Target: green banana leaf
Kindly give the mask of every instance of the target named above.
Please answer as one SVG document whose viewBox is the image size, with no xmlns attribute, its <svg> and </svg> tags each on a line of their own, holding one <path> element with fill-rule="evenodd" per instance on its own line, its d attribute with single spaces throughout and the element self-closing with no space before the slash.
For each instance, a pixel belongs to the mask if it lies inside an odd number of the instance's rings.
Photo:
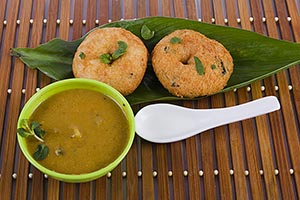
<svg viewBox="0 0 300 200">
<path fill-rule="evenodd" d="M 220 42 L 230 51 L 234 61 L 234 71 L 226 87 L 220 92 L 224 92 L 245 86 L 253 82 L 264 78 L 289 67 L 300 63 L 300 44 L 274 39 L 249 31 L 235 28 L 203 23 L 191 20 L 165 17 L 150 17 L 134 20 L 120 21 L 109 23 L 96 28 L 111 27 L 121 27 L 130 31 L 142 39 L 150 53 L 159 40 L 168 34 L 178 29 L 192 29 Z M 36 68 L 53 79 L 58 80 L 73 77 L 72 70 L 72 62 L 73 56 L 78 46 L 88 33 L 78 40 L 70 42 L 58 39 L 54 39 L 35 48 L 12 48 L 11 55 L 19 57 L 29 68 Z M 151 61 L 149 61 L 147 70 L 142 82 L 138 88 L 130 95 L 126 97 L 131 104 L 135 104 L 163 100 L 177 100 L 182 98 L 175 97 L 169 93 L 160 83 L 153 72 L 151 65 Z M 154 33 L 154 37 L 145 41 L 141 34 L 141 29 L 145 24 Z"/>
</svg>

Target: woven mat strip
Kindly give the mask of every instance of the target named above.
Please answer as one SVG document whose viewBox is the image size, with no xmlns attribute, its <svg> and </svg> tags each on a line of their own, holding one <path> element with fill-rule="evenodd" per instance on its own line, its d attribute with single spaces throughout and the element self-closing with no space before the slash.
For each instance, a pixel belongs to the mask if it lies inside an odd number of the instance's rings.
<svg viewBox="0 0 300 200">
<path fill-rule="evenodd" d="M 0 194 L 4 194 L 4 199 L 23 199 L 27 198 L 38 199 L 66 199 L 78 197 L 85 199 L 118 199 L 122 198 L 135 199 L 143 198 L 156 199 L 164 199 L 229 198 L 256 199 L 265 196 L 269 199 L 292 199 L 296 193 L 299 199 L 300 189 L 299 170 L 300 156 L 299 136 L 300 94 L 299 65 L 238 90 L 217 95 L 197 101 L 183 101 L 177 103 L 187 107 L 198 108 L 214 108 L 235 105 L 268 95 L 276 95 L 280 100 L 283 109 L 277 112 L 210 130 L 186 140 L 170 144 L 152 144 L 136 137 L 133 146 L 126 158 L 115 170 L 111 172 L 111 177 L 104 177 L 88 183 L 76 184 L 63 183 L 45 176 L 29 164 L 17 146 L 15 134 L 16 130 L 15 126 L 20 109 L 35 91 L 52 82 L 49 78 L 37 71 L 28 69 L 17 59 L 11 59 L 9 49 L 14 46 L 27 46 L 34 47 L 55 37 L 68 40 L 77 39 L 97 25 L 117 20 L 144 17 L 150 15 L 160 15 L 196 19 L 200 19 L 205 22 L 232 26 L 250 30 L 276 38 L 298 42 L 300 38 L 299 28 L 300 20 L 297 4 L 294 0 L 274 0 L 274 5 L 268 0 L 246 2 L 240 1 L 225 0 L 224 5 L 219 1 L 204 0 L 200 2 L 186 0 L 184 5 L 180 0 L 149 1 L 134 0 L 114 1 L 42 1 L 14 1 L 0 1 L 0 22 L 7 20 L 0 27 L 2 41 L 0 63 L 0 92 L 4 95 L 0 99 L 0 124 L 1 162 Z M 11 93 L 7 92 L 10 87 Z M 19 8 L 17 13 L 15 8 Z"/>
</svg>

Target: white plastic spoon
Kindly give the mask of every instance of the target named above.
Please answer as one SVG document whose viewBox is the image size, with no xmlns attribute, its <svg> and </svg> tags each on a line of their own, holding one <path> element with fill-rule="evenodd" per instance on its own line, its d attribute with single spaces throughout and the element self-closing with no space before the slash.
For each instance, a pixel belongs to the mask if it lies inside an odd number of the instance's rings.
<svg viewBox="0 0 300 200">
<path fill-rule="evenodd" d="M 280 107 L 278 100 L 275 96 L 269 96 L 263 98 L 239 105 L 225 108 L 209 109 L 192 109 L 170 104 L 164 104 L 164 103 L 149 105 L 141 109 L 135 116 L 136 131 L 139 136 L 149 141 L 159 143 L 167 143 L 182 140 L 202 132 L 209 129 L 230 123 L 254 117 L 278 110 Z"/>
</svg>

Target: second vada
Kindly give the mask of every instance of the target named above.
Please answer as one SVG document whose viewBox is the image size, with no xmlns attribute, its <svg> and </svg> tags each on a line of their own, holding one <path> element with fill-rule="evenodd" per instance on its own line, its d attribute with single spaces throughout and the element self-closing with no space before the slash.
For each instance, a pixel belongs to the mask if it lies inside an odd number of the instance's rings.
<svg viewBox="0 0 300 200">
<path fill-rule="evenodd" d="M 216 93 L 225 87 L 233 71 L 233 60 L 228 50 L 223 45 L 216 41 L 208 38 L 202 34 L 192 30 L 184 29 L 182 30 L 177 30 L 161 39 L 155 47 L 152 53 L 152 63 L 154 71 L 159 80 L 166 89 L 171 93 L 179 97 L 186 97 L 191 98 L 201 96 L 210 95 Z"/>
</svg>

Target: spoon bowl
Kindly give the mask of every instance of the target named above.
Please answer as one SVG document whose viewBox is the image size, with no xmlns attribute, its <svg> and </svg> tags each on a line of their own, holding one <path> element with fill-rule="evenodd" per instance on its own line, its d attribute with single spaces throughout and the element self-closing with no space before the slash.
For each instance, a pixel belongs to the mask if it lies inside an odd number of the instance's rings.
<svg viewBox="0 0 300 200">
<path fill-rule="evenodd" d="M 142 138 L 151 142 L 160 143 L 166 143 L 178 141 L 192 136 L 215 127 L 250 118 L 265 114 L 280 109 L 280 105 L 277 98 L 274 96 L 269 96 L 239 105 L 225 108 L 207 109 L 193 109 L 175 105 L 163 103 L 155 104 L 146 106 L 139 111 L 135 116 L 136 132 Z"/>
</svg>

